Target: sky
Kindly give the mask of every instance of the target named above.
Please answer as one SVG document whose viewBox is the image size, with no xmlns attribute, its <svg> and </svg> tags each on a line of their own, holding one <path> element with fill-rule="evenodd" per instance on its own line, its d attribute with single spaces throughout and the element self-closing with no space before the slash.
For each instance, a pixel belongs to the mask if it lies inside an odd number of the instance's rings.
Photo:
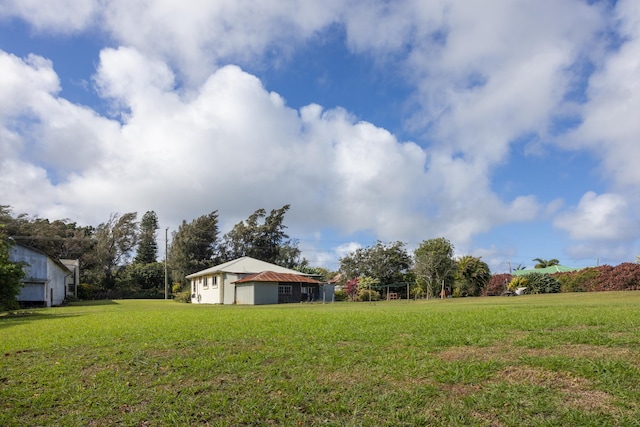
<svg viewBox="0 0 640 427">
<path fill-rule="evenodd" d="M 570 267 L 634 262 L 640 251 L 640 4 L 637 0 L 487 0 L 479 3 L 459 0 L 326 0 L 322 1 L 168 0 L 0 0 L 0 204 L 11 206 L 14 212 L 96 226 L 115 213 L 156 211 L 163 231 L 217 209 L 222 234 L 260 208 L 269 210 L 291 205 L 284 224 L 311 265 L 337 270 L 339 257 L 377 242 L 405 242 L 410 252 L 426 239 L 445 237 L 454 244 L 456 255 L 481 256 L 496 274 L 518 266 L 533 267 L 533 258 L 555 259 Z"/>
</svg>

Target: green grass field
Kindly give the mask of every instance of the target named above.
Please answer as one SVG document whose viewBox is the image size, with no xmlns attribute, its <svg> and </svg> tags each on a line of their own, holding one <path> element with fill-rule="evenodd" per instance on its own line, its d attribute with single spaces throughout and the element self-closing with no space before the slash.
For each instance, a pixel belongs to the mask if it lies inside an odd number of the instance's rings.
<svg viewBox="0 0 640 427">
<path fill-rule="evenodd" d="M 215 425 L 220 426 L 320 425 L 349 426 L 481 425 L 492 426 L 611 426 L 640 425 L 640 292 L 574 294 L 369 303 L 304 304 L 271 306 L 196 306 L 167 301 L 118 301 L 0 314 L 0 426 L 56 425 L 111 426 Z"/>
</svg>

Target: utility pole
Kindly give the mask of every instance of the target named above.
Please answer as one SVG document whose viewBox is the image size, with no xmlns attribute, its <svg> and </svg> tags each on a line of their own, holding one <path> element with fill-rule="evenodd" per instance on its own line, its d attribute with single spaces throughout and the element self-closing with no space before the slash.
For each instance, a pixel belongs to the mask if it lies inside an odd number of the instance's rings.
<svg viewBox="0 0 640 427">
<path fill-rule="evenodd" d="M 168 271 L 167 267 L 168 249 L 168 231 L 169 227 L 166 227 L 165 232 L 165 252 L 164 269 L 164 273 L 165 295 L 165 300 L 168 300 Z"/>
</svg>

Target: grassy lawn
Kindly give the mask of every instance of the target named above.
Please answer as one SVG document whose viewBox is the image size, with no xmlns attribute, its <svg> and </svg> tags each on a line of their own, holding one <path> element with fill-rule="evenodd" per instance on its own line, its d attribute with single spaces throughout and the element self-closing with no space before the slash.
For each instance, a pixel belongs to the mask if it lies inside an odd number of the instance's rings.
<svg viewBox="0 0 640 427">
<path fill-rule="evenodd" d="M 435 300 L 418 302 L 340 303 L 323 305 L 239 306 L 196 306 L 167 301 L 114 301 L 0 315 L 0 426 L 53 425 L 126 426 L 209 425 L 229 426 L 256 425 L 400 426 L 429 425 L 543 426 L 576 425 L 610 426 L 640 425 L 640 292 L 601 293 Z"/>
</svg>

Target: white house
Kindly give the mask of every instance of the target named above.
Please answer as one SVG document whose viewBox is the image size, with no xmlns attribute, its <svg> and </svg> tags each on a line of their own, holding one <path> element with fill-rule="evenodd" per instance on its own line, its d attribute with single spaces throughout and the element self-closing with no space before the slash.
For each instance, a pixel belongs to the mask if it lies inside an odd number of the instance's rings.
<svg viewBox="0 0 640 427">
<path fill-rule="evenodd" d="M 80 264 L 79 259 L 60 259 L 59 261 L 68 269 L 72 272 L 72 276 L 67 281 L 67 287 L 66 291 L 68 296 L 72 296 L 77 298 L 77 293 L 80 280 Z"/>
<path fill-rule="evenodd" d="M 52 258 L 38 249 L 16 244 L 10 248 L 10 260 L 14 262 L 21 262 L 25 264 L 24 268 L 26 273 L 20 293 L 17 298 L 18 302 L 24 306 L 43 306 L 48 307 L 61 305 L 68 294 L 69 287 L 75 288 L 76 279 L 74 270 L 70 269 L 58 260 Z"/>
<path fill-rule="evenodd" d="M 305 274 L 270 263 L 249 257 L 242 257 L 186 276 L 190 283 L 191 291 L 191 302 L 197 304 L 272 304 L 292 302 L 312 301 L 322 297 L 321 289 L 322 283 Z"/>
</svg>

